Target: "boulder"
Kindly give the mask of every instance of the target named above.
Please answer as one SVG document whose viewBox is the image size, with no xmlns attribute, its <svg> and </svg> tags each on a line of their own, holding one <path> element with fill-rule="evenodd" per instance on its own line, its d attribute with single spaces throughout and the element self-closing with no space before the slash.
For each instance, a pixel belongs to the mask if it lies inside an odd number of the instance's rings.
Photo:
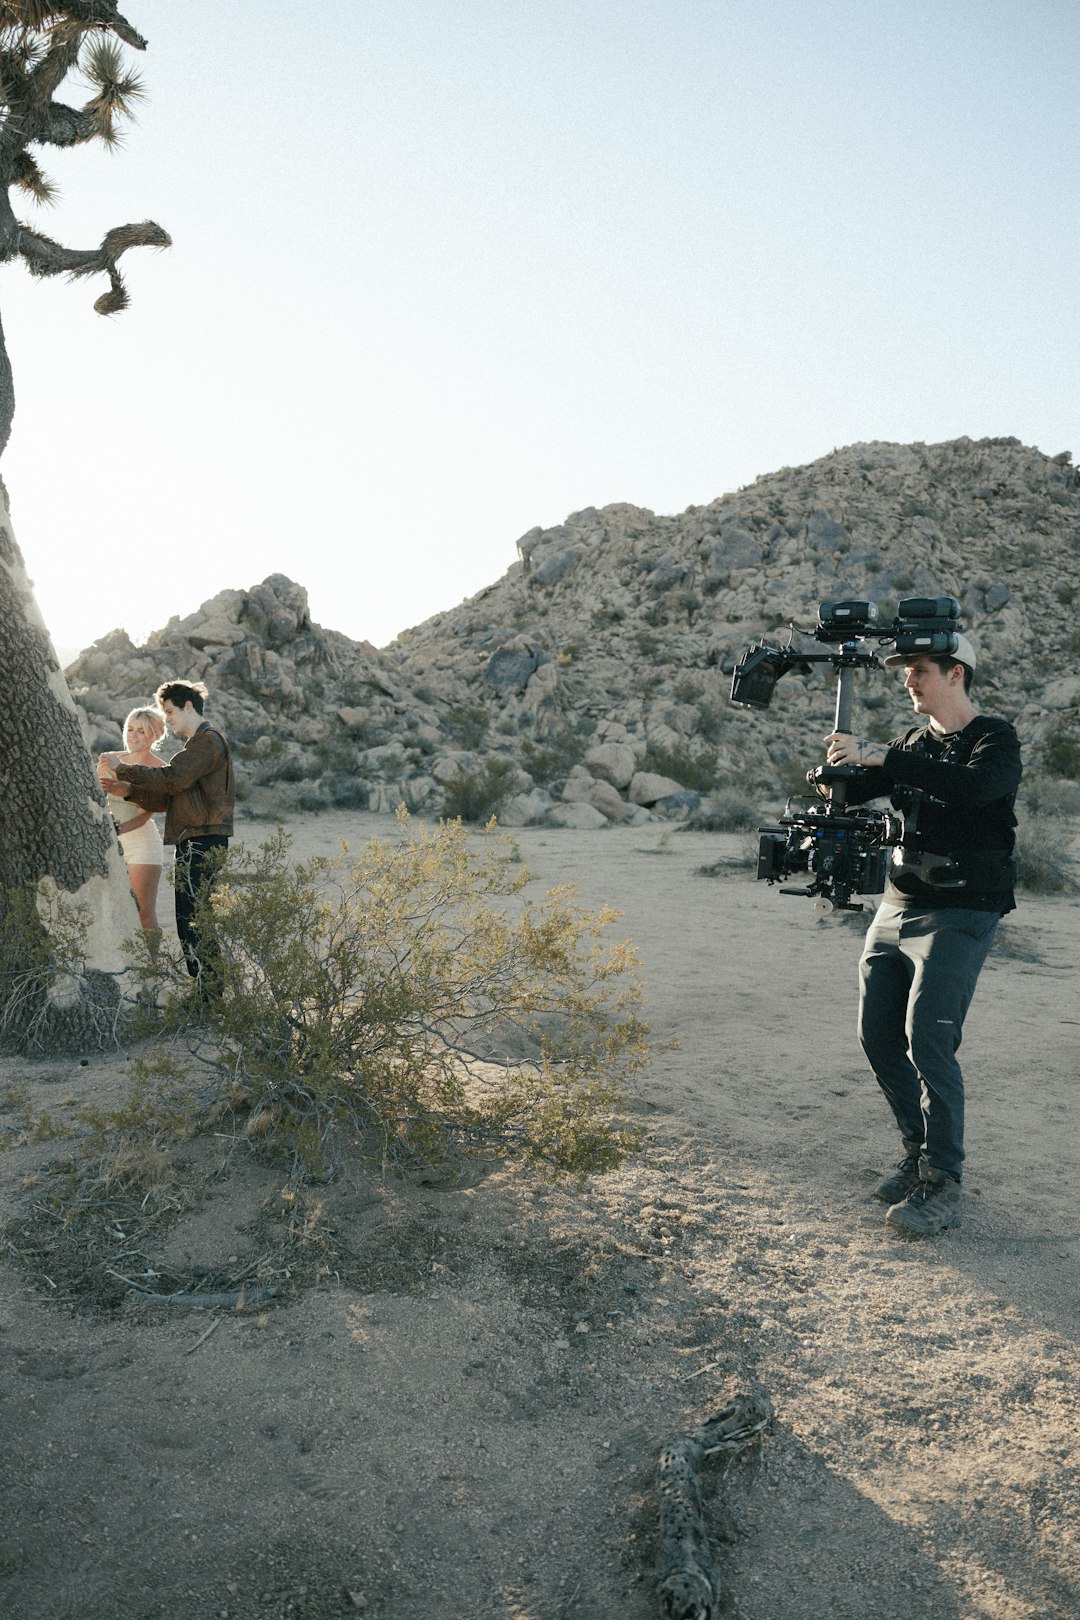
<svg viewBox="0 0 1080 1620">
<path fill-rule="evenodd" d="M 542 664 L 546 664 L 550 656 L 542 648 L 532 645 L 520 638 L 515 639 L 492 654 L 484 670 L 484 681 L 495 692 L 524 692 L 532 676 Z"/>
<path fill-rule="evenodd" d="M 562 801 L 566 803 L 590 802 L 595 780 L 589 770 L 580 765 L 575 765 L 571 770 L 560 796 Z"/>
<path fill-rule="evenodd" d="M 503 805 L 498 814 L 499 825 L 511 828 L 518 828 L 535 824 L 541 821 L 554 802 L 550 794 L 541 788 L 535 787 L 527 792 L 516 794 Z"/>
<path fill-rule="evenodd" d="M 681 789 L 656 800 L 651 807 L 653 813 L 660 815 L 666 819 L 684 819 L 699 808 L 702 796 L 694 789 Z"/>
<path fill-rule="evenodd" d="M 618 789 L 624 789 L 629 786 L 636 769 L 637 759 L 634 749 L 627 744 L 610 742 L 593 746 L 587 750 L 584 756 L 584 764 L 594 777 L 608 782 Z"/>
<path fill-rule="evenodd" d="M 545 726 L 550 727 L 557 714 L 557 695 L 559 683 L 558 666 L 553 662 L 545 662 L 538 667 L 529 679 L 521 700 L 522 709 L 533 715 L 539 731 L 543 733 Z"/>
<path fill-rule="evenodd" d="M 610 821 L 621 822 L 625 817 L 627 806 L 614 786 L 602 780 L 592 780 L 587 802 L 597 809 Z"/>
<path fill-rule="evenodd" d="M 187 632 L 187 639 L 192 646 L 199 648 L 212 648 L 216 646 L 233 646 L 244 641 L 247 636 L 247 630 L 238 624 L 218 619 L 195 626 Z"/>
<path fill-rule="evenodd" d="M 652 772 L 636 772 L 629 785 L 628 798 L 635 804 L 651 808 L 660 800 L 684 791 L 681 784 L 668 777 Z"/>
<path fill-rule="evenodd" d="M 608 819 L 598 810 L 588 803 L 576 803 L 572 804 L 554 804 L 544 817 L 545 824 L 555 827 L 572 828 L 578 830 L 595 830 L 609 825 Z"/>
<path fill-rule="evenodd" d="M 1048 682 L 1041 692 L 1039 701 L 1047 710 L 1058 711 L 1080 707 L 1080 675 L 1066 675 Z"/>
<path fill-rule="evenodd" d="M 568 578 L 577 567 L 583 554 L 581 547 L 571 546 L 556 552 L 534 567 L 534 577 L 540 585 L 550 588 Z"/>
</svg>

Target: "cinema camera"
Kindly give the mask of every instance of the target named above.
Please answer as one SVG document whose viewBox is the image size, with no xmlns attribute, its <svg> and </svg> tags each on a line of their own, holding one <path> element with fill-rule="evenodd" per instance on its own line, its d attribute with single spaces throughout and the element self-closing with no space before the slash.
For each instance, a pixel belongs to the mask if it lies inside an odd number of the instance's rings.
<svg viewBox="0 0 1080 1620">
<path fill-rule="evenodd" d="M 804 871 L 813 877 L 805 887 L 781 888 L 780 894 L 815 897 L 818 912 L 864 909 L 851 896 L 883 893 L 890 848 L 902 844 L 902 820 L 892 813 L 846 804 L 847 786 L 859 773 L 861 767 L 818 765 L 806 773 L 819 801 L 788 801 L 777 825 L 760 828 L 757 877 L 772 884 Z M 825 602 L 820 605 L 814 639 L 836 650 L 810 651 L 794 648 L 792 628 L 787 645 L 774 646 L 762 640 L 751 646 L 733 672 L 731 702 L 754 710 L 768 708 L 777 681 L 790 670 L 828 662 L 838 673 L 834 731 L 850 732 L 856 671 L 882 667 L 877 649 L 888 643 L 888 651 L 913 656 L 956 652 L 961 604 L 954 598 L 908 598 L 899 603 L 895 620 L 883 623 L 877 605 L 870 601 Z"/>
</svg>

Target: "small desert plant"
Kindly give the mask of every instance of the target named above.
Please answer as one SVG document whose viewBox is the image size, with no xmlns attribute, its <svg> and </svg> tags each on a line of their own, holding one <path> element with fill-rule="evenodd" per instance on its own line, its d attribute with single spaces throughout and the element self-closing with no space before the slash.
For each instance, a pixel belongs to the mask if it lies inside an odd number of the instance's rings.
<svg viewBox="0 0 1080 1620">
<path fill-rule="evenodd" d="M 712 790 L 717 780 L 717 754 L 713 751 L 706 751 L 699 754 L 681 749 L 666 750 L 650 746 L 642 762 L 641 768 L 670 778 L 676 781 L 683 787 L 706 793 Z"/>
<path fill-rule="evenodd" d="M 85 940 L 91 914 L 85 905 L 74 905 L 46 881 L 33 890 L 0 890 L 0 1052 L 65 1052 L 88 1046 L 116 1045 L 123 1030 L 124 1012 L 114 977 L 86 968 Z"/>
<path fill-rule="evenodd" d="M 1043 749 L 1043 762 L 1046 770 L 1050 775 L 1077 780 L 1080 776 L 1080 740 L 1062 728 L 1051 732 L 1046 738 Z"/>
<path fill-rule="evenodd" d="M 699 717 L 698 734 L 705 741 L 715 743 L 719 741 L 726 716 L 719 706 L 706 700 L 701 700 L 698 705 L 698 713 Z"/>
<path fill-rule="evenodd" d="M 445 718 L 445 728 L 449 736 L 463 749 L 475 749 L 482 746 L 486 735 L 488 724 L 488 714 L 482 706 L 454 705 L 447 710 Z"/>
<path fill-rule="evenodd" d="M 369 801 L 369 792 L 367 783 L 357 775 L 345 773 L 334 773 L 323 778 L 323 786 L 332 804 L 337 808 L 361 810 L 366 809 Z"/>
<path fill-rule="evenodd" d="M 1080 782 L 1053 777 L 1025 774 L 1021 792 L 1024 806 L 1033 813 L 1057 818 L 1080 817 Z"/>
<path fill-rule="evenodd" d="M 592 728 L 564 726 L 557 733 L 543 741 L 525 741 L 521 751 L 524 768 L 543 786 L 565 778 L 573 766 L 580 763 Z"/>
<path fill-rule="evenodd" d="M 1075 893 L 1078 887 L 1076 871 L 1069 844 L 1069 825 L 1058 818 L 1034 812 L 1021 805 L 1017 812 L 1018 821 L 1017 840 L 1018 877 L 1019 885 L 1033 894 Z"/>
<path fill-rule="evenodd" d="M 637 1016 L 636 956 L 627 944 L 604 941 L 613 913 L 587 913 L 569 888 L 554 889 L 539 905 L 521 897 L 528 877 L 501 847 L 475 852 L 459 823 L 418 831 L 402 816 L 402 841 L 372 840 L 358 856 L 291 865 L 283 832 L 255 851 L 234 850 L 201 910 L 201 924 L 221 952 L 224 994 L 202 1010 L 223 1088 L 255 1145 L 290 1154 L 294 1181 L 328 1173 L 351 1149 L 434 1161 L 461 1147 L 515 1152 L 566 1171 L 595 1171 L 619 1163 L 635 1142 L 635 1132 L 617 1119 L 621 1083 L 648 1060 L 647 1027 Z M 498 1062 L 503 1050 L 516 1052 L 515 1061 Z M 179 1003 L 173 1021 L 187 1016 Z"/>
<path fill-rule="evenodd" d="M 491 758 L 475 770 L 467 770 L 459 765 L 456 776 L 445 788 L 443 813 L 449 820 L 459 819 L 471 823 L 486 823 L 514 792 L 518 778 L 517 770 L 511 761 L 503 758 Z"/>
<path fill-rule="evenodd" d="M 755 828 L 762 819 L 762 813 L 741 788 L 729 788 L 711 790 L 707 799 L 689 819 L 687 826 L 693 830 L 717 832 L 736 832 Z"/>
</svg>

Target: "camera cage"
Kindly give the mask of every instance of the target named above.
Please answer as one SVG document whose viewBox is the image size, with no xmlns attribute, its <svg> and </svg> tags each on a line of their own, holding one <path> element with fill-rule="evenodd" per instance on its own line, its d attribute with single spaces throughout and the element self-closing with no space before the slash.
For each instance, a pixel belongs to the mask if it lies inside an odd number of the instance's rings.
<svg viewBox="0 0 1080 1620">
<path fill-rule="evenodd" d="M 864 909 L 851 895 L 883 893 L 890 849 L 901 844 L 903 827 L 896 814 L 847 804 L 847 786 L 859 773 L 861 767 L 820 765 L 807 771 L 807 784 L 815 789 L 820 801 L 799 808 L 791 798 L 775 825 L 760 828 L 757 877 L 774 884 L 800 872 L 812 878 L 804 887 L 779 889 L 781 894 L 814 897 L 819 913 Z M 778 647 L 762 639 L 752 644 L 732 672 L 731 702 L 745 708 L 768 708 L 777 682 L 792 669 L 826 663 L 837 670 L 837 692 L 833 731 L 850 732 L 856 671 L 883 667 L 879 648 L 891 643 L 890 651 L 915 657 L 956 652 L 961 606 L 956 597 L 917 597 L 900 600 L 894 620 L 883 624 L 876 602 L 848 600 L 820 603 L 814 638 L 833 650 L 811 651 L 794 647 L 795 628 L 790 626 L 787 644 Z"/>
</svg>

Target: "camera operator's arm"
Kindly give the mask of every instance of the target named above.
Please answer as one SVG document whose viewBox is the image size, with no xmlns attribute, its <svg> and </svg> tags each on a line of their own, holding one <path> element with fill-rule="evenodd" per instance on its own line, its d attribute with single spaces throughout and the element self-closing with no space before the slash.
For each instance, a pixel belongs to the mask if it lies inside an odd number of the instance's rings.
<svg viewBox="0 0 1080 1620">
<path fill-rule="evenodd" d="M 830 765 L 856 765 L 870 767 L 884 765 L 887 751 L 884 746 L 848 733 L 834 732 L 827 735 L 824 740 L 828 745 L 827 760 Z"/>
<path fill-rule="evenodd" d="M 848 733 L 832 732 L 823 740 L 828 744 L 827 761 L 829 765 L 859 766 L 858 775 L 845 781 L 845 801 L 850 804 L 861 804 L 876 798 L 888 796 L 892 789 L 892 781 L 884 772 L 883 766 L 886 750 L 884 746 Z M 822 784 L 817 789 L 824 797 L 831 797 L 831 789 L 828 784 Z"/>
<path fill-rule="evenodd" d="M 1012 726 L 1001 720 L 981 716 L 975 723 L 981 730 L 965 763 L 933 759 L 920 752 L 891 745 L 885 754 L 883 768 L 891 783 L 919 788 L 946 803 L 977 808 L 1014 794 L 1019 785 L 1022 772 L 1019 740 Z"/>
</svg>

